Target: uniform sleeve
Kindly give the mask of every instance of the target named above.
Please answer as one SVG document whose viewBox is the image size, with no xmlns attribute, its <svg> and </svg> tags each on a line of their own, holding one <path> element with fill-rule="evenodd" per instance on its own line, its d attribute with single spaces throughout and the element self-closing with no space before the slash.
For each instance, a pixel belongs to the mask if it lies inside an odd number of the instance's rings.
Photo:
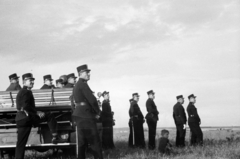
<svg viewBox="0 0 240 159">
<path fill-rule="evenodd" d="M 182 119 L 183 123 L 186 124 L 186 116 L 184 108 L 181 106 L 180 109 L 179 114 Z"/>
<path fill-rule="evenodd" d="M 16 90 L 20 90 L 21 88 L 20 84 L 19 86 L 18 84 Z"/>
<path fill-rule="evenodd" d="M 30 113 L 36 113 L 36 110 L 34 106 L 32 105 L 31 104 L 30 98 L 28 98 L 32 96 L 32 95 L 30 91 L 28 92 L 23 93 L 22 98 L 20 99 L 22 103 L 23 110 L 25 110 Z"/>
<path fill-rule="evenodd" d="M 87 85 L 84 85 L 82 91 L 82 92 L 84 96 L 87 100 L 89 104 L 90 104 L 92 108 L 95 112 L 96 114 L 100 114 L 100 111 L 96 97 L 94 96 L 90 89 L 88 89 Z"/>
<path fill-rule="evenodd" d="M 195 118 L 196 116 L 196 118 L 200 123 L 201 121 L 201 120 L 199 116 L 196 108 L 194 110 L 194 114 L 193 114 Z"/>
<path fill-rule="evenodd" d="M 155 115 L 158 115 L 160 113 L 155 109 L 154 105 L 155 105 L 153 101 L 149 100 L 146 102 L 146 105 L 148 113 L 151 113 Z"/>
</svg>

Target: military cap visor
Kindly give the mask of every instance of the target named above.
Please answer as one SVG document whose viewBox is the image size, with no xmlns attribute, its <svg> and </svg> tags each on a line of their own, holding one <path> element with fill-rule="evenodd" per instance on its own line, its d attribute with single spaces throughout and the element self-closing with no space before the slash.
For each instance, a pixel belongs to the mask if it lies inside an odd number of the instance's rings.
<svg viewBox="0 0 240 159">
<path fill-rule="evenodd" d="M 132 96 L 134 97 L 135 96 L 139 97 L 141 96 L 137 93 L 133 93 Z"/>
<path fill-rule="evenodd" d="M 185 98 L 181 95 L 180 95 L 176 97 L 177 100 L 181 98 L 183 99 Z"/>
<path fill-rule="evenodd" d="M 192 94 L 188 96 L 188 99 L 193 98 L 194 98 L 198 97 L 193 94 Z"/>
<path fill-rule="evenodd" d="M 22 76 L 22 80 L 29 80 L 27 79 L 35 80 L 35 77 L 34 79 L 32 73 L 27 73 L 23 75 Z"/>
<path fill-rule="evenodd" d="M 156 93 L 152 90 L 151 90 L 147 92 L 148 96 L 150 94 L 154 94 Z"/>
<path fill-rule="evenodd" d="M 16 75 L 18 74 L 15 73 L 9 76 L 10 81 L 12 79 L 18 79 L 20 77 Z"/>
<path fill-rule="evenodd" d="M 86 72 L 84 71 L 89 72 L 92 70 L 88 69 L 88 66 L 86 65 L 80 65 L 82 66 L 77 67 L 77 71 L 80 72 Z"/>
<path fill-rule="evenodd" d="M 76 79 L 77 78 L 74 73 L 70 73 L 72 74 L 67 75 L 67 79 L 71 78 L 75 78 Z"/>
<path fill-rule="evenodd" d="M 102 93 L 103 98 L 104 96 L 105 95 L 110 93 L 106 91 L 105 91 Z"/>
<path fill-rule="evenodd" d="M 56 84 L 59 83 L 63 84 L 61 83 L 63 83 L 63 79 L 58 79 L 57 81 L 56 79 Z"/>
<path fill-rule="evenodd" d="M 52 75 L 47 75 L 43 76 L 44 81 L 45 80 L 49 80 L 52 81 L 53 80 L 51 76 Z"/>
</svg>

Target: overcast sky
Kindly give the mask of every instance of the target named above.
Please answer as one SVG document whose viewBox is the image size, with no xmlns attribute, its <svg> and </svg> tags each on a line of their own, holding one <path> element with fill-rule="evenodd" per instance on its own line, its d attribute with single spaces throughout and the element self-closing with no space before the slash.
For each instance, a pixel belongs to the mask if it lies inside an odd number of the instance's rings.
<svg viewBox="0 0 240 159">
<path fill-rule="evenodd" d="M 202 126 L 239 126 L 240 122 L 240 24 L 240 1 L 236 0 L 125 0 L 118 1 L 108 0 L 67 1 L 61 0 L 51 1 L 47 0 L 0 0 L 0 72 L 1 81 L 0 90 L 5 90 L 9 84 L 8 76 L 13 73 L 20 75 L 30 72 L 36 77 L 34 89 L 39 89 L 43 83 L 43 76 L 51 73 L 54 79 L 58 79 L 60 75 L 72 73 L 77 74 L 76 67 L 85 63 L 92 69 L 89 84 L 92 90 L 96 92 L 110 91 L 112 109 L 115 113 L 116 127 L 127 127 L 129 103 L 132 93 L 138 92 L 140 96 L 139 106 L 145 116 L 146 110 L 147 91 L 153 89 L 156 93 L 155 102 L 160 113 L 158 127 L 174 126 L 172 115 L 173 106 L 176 102 L 176 96 L 182 94 L 185 98 L 184 108 L 188 105 L 187 96 L 193 93 L 197 96 L 196 106 L 202 121 Z"/>
</svg>

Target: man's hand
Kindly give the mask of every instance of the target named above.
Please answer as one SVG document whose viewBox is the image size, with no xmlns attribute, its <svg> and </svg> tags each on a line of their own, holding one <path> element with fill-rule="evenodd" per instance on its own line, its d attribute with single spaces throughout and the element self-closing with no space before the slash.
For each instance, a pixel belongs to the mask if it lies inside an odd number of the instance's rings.
<svg viewBox="0 0 240 159">
<path fill-rule="evenodd" d="M 113 116 L 114 114 L 114 112 L 110 112 L 112 113 Z"/>
<path fill-rule="evenodd" d="M 183 129 L 186 129 L 186 124 L 184 124 L 183 127 Z"/>
<path fill-rule="evenodd" d="M 95 116 L 97 120 L 98 119 L 100 118 L 100 115 L 97 115 Z"/>
<path fill-rule="evenodd" d="M 200 120 L 199 125 L 201 125 L 201 121 Z"/>
<path fill-rule="evenodd" d="M 44 118 L 45 114 L 46 113 L 38 111 L 37 114 L 40 118 L 40 119 Z"/>
</svg>

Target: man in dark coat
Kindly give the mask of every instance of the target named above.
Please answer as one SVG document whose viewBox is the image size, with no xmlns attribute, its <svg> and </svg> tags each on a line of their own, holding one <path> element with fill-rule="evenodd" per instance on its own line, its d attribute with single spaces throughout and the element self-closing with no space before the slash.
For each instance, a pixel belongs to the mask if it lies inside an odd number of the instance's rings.
<svg viewBox="0 0 240 159">
<path fill-rule="evenodd" d="M 45 75 L 44 77 L 43 75 L 44 85 L 39 89 L 51 89 L 56 87 L 52 84 L 53 79 L 52 79 L 51 75 Z"/>
<path fill-rule="evenodd" d="M 196 103 L 196 96 L 195 96 L 192 94 L 188 96 L 189 102 L 190 100 L 188 107 L 187 106 L 188 118 L 188 124 L 190 128 L 191 134 L 191 145 L 202 145 L 203 143 L 203 134 L 201 128 L 200 129 L 201 120 L 198 114 L 197 109 L 194 104 Z"/>
<path fill-rule="evenodd" d="M 139 106 L 138 105 L 139 97 L 138 93 L 133 93 L 133 102 L 132 100 L 130 108 L 129 112 L 130 118 L 129 124 L 129 127 L 132 127 L 132 135 L 130 132 L 129 141 L 129 147 L 132 147 L 145 148 L 145 141 L 144 136 L 143 123 L 145 122 L 144 117 L 141 111 Z"/>
<path fill-rule="evenodd" d="M 102 147 L 105 149 L 111 149 L 115 148 L 113 140 L 113 128 L 114 118 L 113 120 L 114 111 L 113 113 L 110 104 L 110 102 L 109 97 L 110 99 L 109 92 L 104 91 L 102 94 L 102 95 L 104 99 L 102 103 L 102 111 L 101 115 L 103 127 L 102 140 Z"/>
<path fill-rule="evenodd" d="M 74 73 L 70 73 L 72 74 L 67 75 L 68 82 L 67 83 L 64 87 L 65 88 L 73 88 L 76 82 L 76 80 L 77 76 L 76 78 Z"/>
<path fill-rule="evenodd" d="M 148 112 L 145 118 L 146 118 L 149 130 L 149 138 L 148 147 L 150 150 L 154 150 L 155 148 L 155 143 L 156 129 L 157 125 L 158 117 L 159 112 L 158 111 L 154 101 L 155 97 L 155 92 L 154 94 L 153 90 L 151 90 L 147 92 L 149 98 L 148 99 L 146 102 L 146 104 L 147 112 Z"/>
<path fill-rule="evenodd" d="M 47 122 L 53 137 L 52 141 L 55 145 L 58 141 L 57 134 L 57 123 L 55 119 L 54 115 L 48 112 L 40 112 L 36 111 L 34 97 L 31 90 L 34 84 L 34 79 L 31 73 L 27 73 L 22 76 L 23 82 L 23 87 L 18 93 L 16 99 L 17 109 L 18 111 L 15 118 L 17 127 L 17 142 L 16 146 L 15 155 L 16 159 L 22 159 L 24 158 L 25 148 L 31 129 L 32 126 L 36 127 L 37 126 L 42 122 Z"/>
<path fill-rule="evenodd" d="M 5 90 L 7 91 L 11 91 L 20 90 L 21 88 L 21 86 L 19 84 L 19 78 L 15 72 L 14 74 L 10 75 L 9 78 L 10 82 L 10 86 Z"/>
<path fill-rule="evenodd" d="M 130 104 L 129 111 L 129 117 L 130 115 L 129 124 L 128 122 L 130 133 L 129 134 L 128 145 L 130 148 L 134 148 L 134 145 L 133 145 L 135 142 L 133 136 L 134 135 L 133 132 L 133 123 L 131 119 L 131 107 L 133 100 L 134 99 L 129 99 Z"/>
<path fill-rule="evenodd" d="M 176 139 L 176 146 L 179 147 L 184 147 L 185 145 L 186 126 L 186 120 L 187 122 L 185 111 L 183 106 L 181 105 L 184 103 L 184 99 L 182 95 L 180 95 L 176 97 L 177 99 L 177 103 L 174 105 L 173 110 L 173 116 L 177 131 L 176 134 L 177 132 Z"/>
<path fill-rule="evenodd" d="M 81 159 L 85 159 L 85 153 L 87 146 L 89 144 L 95 159 L 101 159 L 103 158 L 99 134 L 98 134 L 96 121 L 100 116 L 101 111 L 100 111 L 96 97 L 93 94 L 93 92 L 88 85 L 87 81 L 90 80 L 90 71 L 87 66 L 88 65 L 83 65 L 76 68 L 79 74 L 79 79 L 74 88 L 73 89 L 73 98 L 75 105 L 75 110 L 74 110 L 72 115 L 75 122 L 76 122 L 78 139 L 77 143 L 78 145 L 78 158 Z"/>
</svg>

